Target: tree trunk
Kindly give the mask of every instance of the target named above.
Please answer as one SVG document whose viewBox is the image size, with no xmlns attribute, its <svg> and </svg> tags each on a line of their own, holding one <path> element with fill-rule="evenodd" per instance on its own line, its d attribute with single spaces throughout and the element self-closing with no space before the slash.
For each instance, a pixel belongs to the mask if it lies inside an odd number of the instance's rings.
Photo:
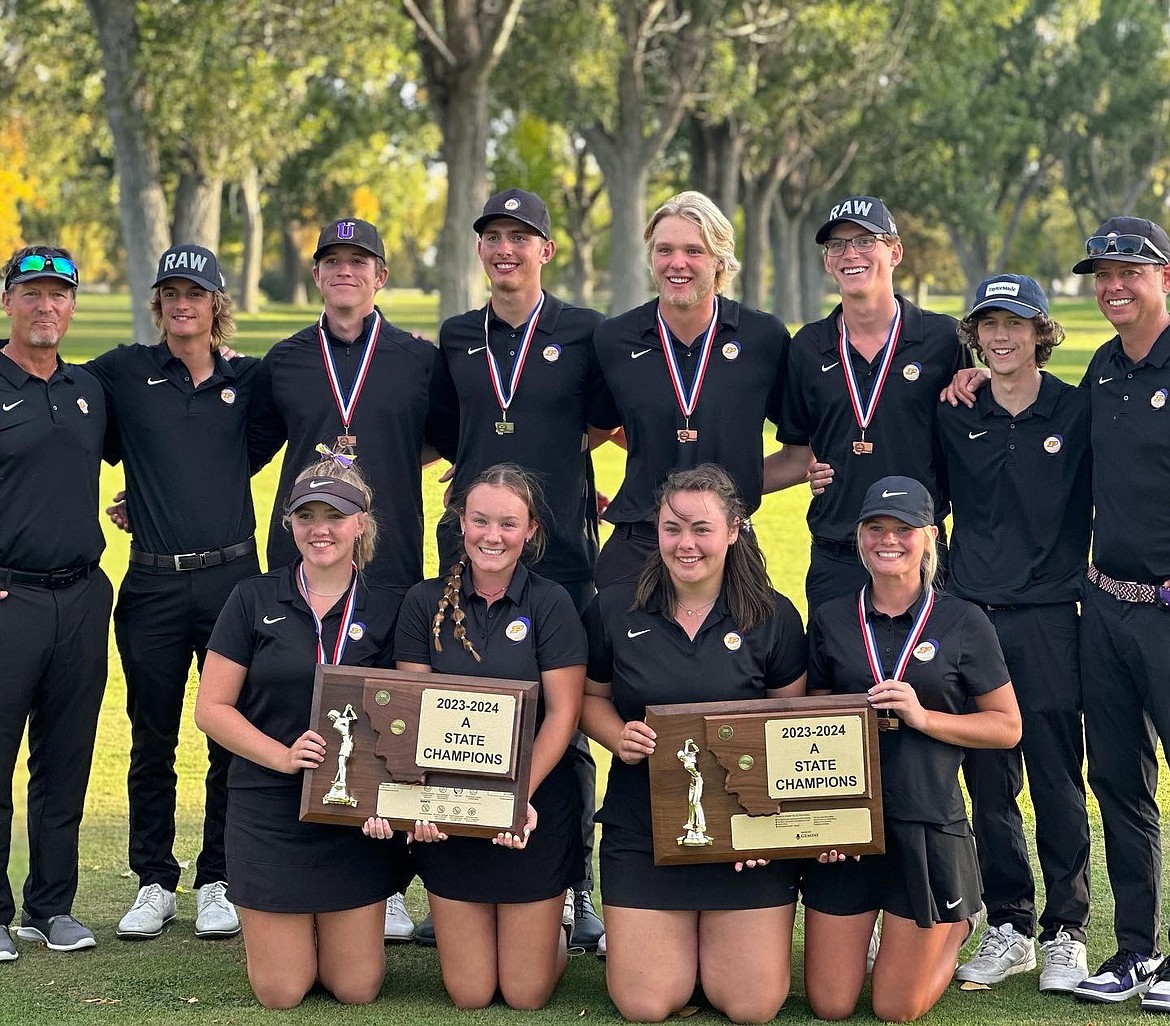
<svg viewBox="0 0 1170 1026">
<path fill-rule="evenodd" d="M 648 269 L 642 235 L 647 217 L 646 196 L 649 166 L 619 161 L 613 166 L 603 170 L 607 186 L 612 214 L 610 264 L 611 297 L 608 312 L 613 316 L 646 302 L 650 289 Z"/>
<path fill-rule="evenodd" d="M 195 166 L 189 166 L 181 172 L 174 202 L 174 228 L 172 236 L 176 243 L 185 242 L 195 243 L 218 253 L 219 248 L 223 182 L 223 177 L 206 174 Z"/>
<path fill-rule="evenodd" d="M 281 233 L 281 255 L 282 275 L 284 279 L 286 290 L 285 298 L 288 303 L 296 305 L 307 305 L 309 301 L 305 277 L 296 233 L 300 226 L 298 221 L 283 221 Z"/>
<path fill-rule="evenodd" d="M 114 159 L 118 182 L 120 223 L 127 260 L 128 281 L 132 300 L 134 339 L 145 342 L 154 339 L 158 334 L 145 301 L 157 269 L 157 260 L 169 244 L 166 198 L 160 181 L 158 152 L 147 122 L 147 99 L 137 64 L 139 53 L 138 29 L 135 20 L 136 0 L 86 0 L 95 25 L 102 54 L 105 106 L 114 146 Z"/>
<path fill-rule="evenodd" d="M 801 273 L 799 263 L 799 248 L 796 244 L 792 220 L 782 203 L 774 200 L 769 225 L 769 235 L 773 269 L 772 294 L 772 312 L 787 323 L 792 323 L 800 319 Z"/>
<path fill-rule="evenodd" d="M 744 225 L 742 247 L 742 266 L 740 275 L 742 303 L 749 307 L 763 309 L 765 275 L 769 243 L 770 213 L 773 195 L 767 193 L 760 181 L 745 181 L 743 192 Z"/>
<path fill-rule="evenodd" d="M 583 236 L 573 239 L 566 276 L 566 282 L 573 305 L 591 309 L 593 302 L 594 285 L 592 267 L 594 242 Z"/>
<path fill-rule="evenodd" d="M 804 323 L 820 319 L 823 315 L 826 287 L 828 279 L 824 267 L 821 247 L 815 241 L 815 221 L 811 222 L 809 212 L 803 211 L 790 221 L 790 229 L 795 240 L 795 258 L 800 266 L 800 285 L 798 319 Z"/>
<path fill-rule="evenodd" d="M 239 308 L 246 313 L 258 313 L 261 305 L 260 287 L 263 253 L 263 221 L 259 177 L 255 163 L 249 162 L 242 175 L 241 183 L 244 244 L 238 298 Z"/>
</svg>

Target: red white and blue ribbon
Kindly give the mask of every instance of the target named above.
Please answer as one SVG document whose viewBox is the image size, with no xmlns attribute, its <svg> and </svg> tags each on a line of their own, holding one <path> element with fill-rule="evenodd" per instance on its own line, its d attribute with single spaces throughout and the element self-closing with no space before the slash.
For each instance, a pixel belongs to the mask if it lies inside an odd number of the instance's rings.
<svg viewBox="0 0 1170 1026">
<path fill-rule="evenodd" d="M 539 316 L 545 301 L 545 295 L 542 289 L 540 296 L 527 321 L 523 330 L 521 343 L 514 359 L 512 371 L 506 390 L 502 375 L 490 345 L 489 325 L 491 310 L 490 302 L 485 309 L 484 329 L 485 335 L 485 352 L 492 385 L 504 419 L 514 398 L 535 330 L 538 326 Z"/>
<path fill-rule="evenodd" d="M 866 403 L 862 402 L 859 386 L 850 357 L 848 331 L 843 314 L 840 319 L 839 334 L 839 357 L 845 374 L 848 391 L 856 420 L 863 434 L 871 422 L 892 363 L 896 347 L 899 339 L 902 315 L 900 303 L 895 303 L 895 313 L 889 329 L 876 379 Z"/>
<path fill-rule="evenodd" d="M 343 425 L 344 433 L 348 434 L 351 420 L 366 379 L 375 350 L 381 324 L 380 314 L 375 310 L 373 321 L 365 343 L 365 346 L 349 396 L 346 397 L 341 386 L 330 346 L 325 332 L 325 313 L 321 314 L 318 323 L 319 342 L 329 382 Z"/>
<path fill-rule="evenodd" d="M 352 582 L 345 602 L 332 660 L 332 665 L 340 665 L 343 657 L 354 615 L 358 578 L 358 569 L 355 562 L 353 566 Z M 326 658 L 322 640 L 322 623 L 309 601 L 310 611 L 313 617 L 317 638 L 317 660 L 318 664 L 331 665 L 330 660 Z M 307 599 L 310 593 L 302 561 L 298 568 L 299 582 Z"/>
<path fill-rule="evenodd" d="M 934 604 L 935 594 L 932 587 L 927 586 L 922 606 L 913 624 L 890 676 L 892 680 L 902 680 L 911 655 L 924 630 Z M 872 626 L 866 615 L 866 596 L 869 585 L 865 585 L 859 593 L 858 612 L 867 658 L 875 684 L 880 684 L 886 677 L 879 654 Z"/>
<path fill-rule="evenodd" d="M 679 407 L 689 426 L 689 419 L 697 404 L 708 365 L 718 322 L 718 297 L 715 297 L 711 320 L 705 333 L 700 352 L 699 362 L 689 394 L 684 387 L 680 370 L 671 339 L 669 330 L 662 317 L 660 307 L 656 312 L 657 327 L 666 362 L 667 368 Z"/>
</svg>

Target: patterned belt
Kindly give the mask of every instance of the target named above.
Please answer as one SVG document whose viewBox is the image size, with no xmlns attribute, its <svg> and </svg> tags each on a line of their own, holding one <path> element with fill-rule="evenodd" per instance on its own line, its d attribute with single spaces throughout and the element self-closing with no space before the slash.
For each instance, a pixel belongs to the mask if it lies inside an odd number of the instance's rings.
<svg viewBox="0 0 1170 1026">
<path fill-rule="evenodd" d="M 1117 581 L 1102 572 L 1090 562 L 1085 575 L 1091 584 L 1120 601 L 1131 603 L 1154 604 L 1170 609 L 1170 587 L 1139 582 Z"/>
</svg>

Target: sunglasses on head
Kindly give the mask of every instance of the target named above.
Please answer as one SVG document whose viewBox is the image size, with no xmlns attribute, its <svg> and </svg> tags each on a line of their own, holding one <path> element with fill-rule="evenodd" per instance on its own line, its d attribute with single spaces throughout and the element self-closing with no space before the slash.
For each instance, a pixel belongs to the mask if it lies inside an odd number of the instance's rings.
<svg viewBox="0 0 1170 1026">
<path fill-rule="evenodd" d="M 11 268 L 8 273 L 9 281 L 18 274 L 33 273 L 50 270 L 54 273 L 68 277 L 76 283 L 78 279 L 78 271 L 76 265 L 71 259 L 61 256 L 47 256 L 39 254 L 30 254 L 22 258 L 15 267 Z"/>
<path fill-rule="evenodd" d="M 1170 259 L 1164 254 L 1146 237 L 1134 234 L 1111 234 L 1106 236 L 1092 236 L 1086 242 L 1086 254 L 1091 258 L 1106 257 L 1110 252 L 1120 255 L 1141 255 L 1143 249 L 1147 249 L 1164 263 L 1170 263 Z"/>
</svg>

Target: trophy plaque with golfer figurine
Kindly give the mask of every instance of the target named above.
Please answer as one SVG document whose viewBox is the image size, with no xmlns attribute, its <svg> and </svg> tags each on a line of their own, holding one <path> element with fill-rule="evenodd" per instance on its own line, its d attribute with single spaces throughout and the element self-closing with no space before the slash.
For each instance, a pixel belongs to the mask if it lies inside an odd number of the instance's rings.
<svg viewBox="0 0 1170 1026">
<path fill-rule="evenodd" d="M 809 858 L 832 849 L 848 855 L 882 853 L 885 848 L 882 809 L 877 717 L 863 695 L 648 706 L 645 721 L 657 733 L 655 752 L 649 758 L 654 857 L 657 865 L 781 858 Z"/>
<path fill-rule="evenodd" d="M 360 826 L 371 815 L 387 819 L 395 829 L 411 829 L 417 820 L 431 821 L 448 834 L 491 837 L 502 831 L 521 832 L 525 824 L 538 691 L 538 682 L 531 682 L 319 664 L 316 671 L 310 726 L 326 740 L 326 757 L 320 766 L 304 771 L 299 819 L 306 821 Z"/>
</svg>

